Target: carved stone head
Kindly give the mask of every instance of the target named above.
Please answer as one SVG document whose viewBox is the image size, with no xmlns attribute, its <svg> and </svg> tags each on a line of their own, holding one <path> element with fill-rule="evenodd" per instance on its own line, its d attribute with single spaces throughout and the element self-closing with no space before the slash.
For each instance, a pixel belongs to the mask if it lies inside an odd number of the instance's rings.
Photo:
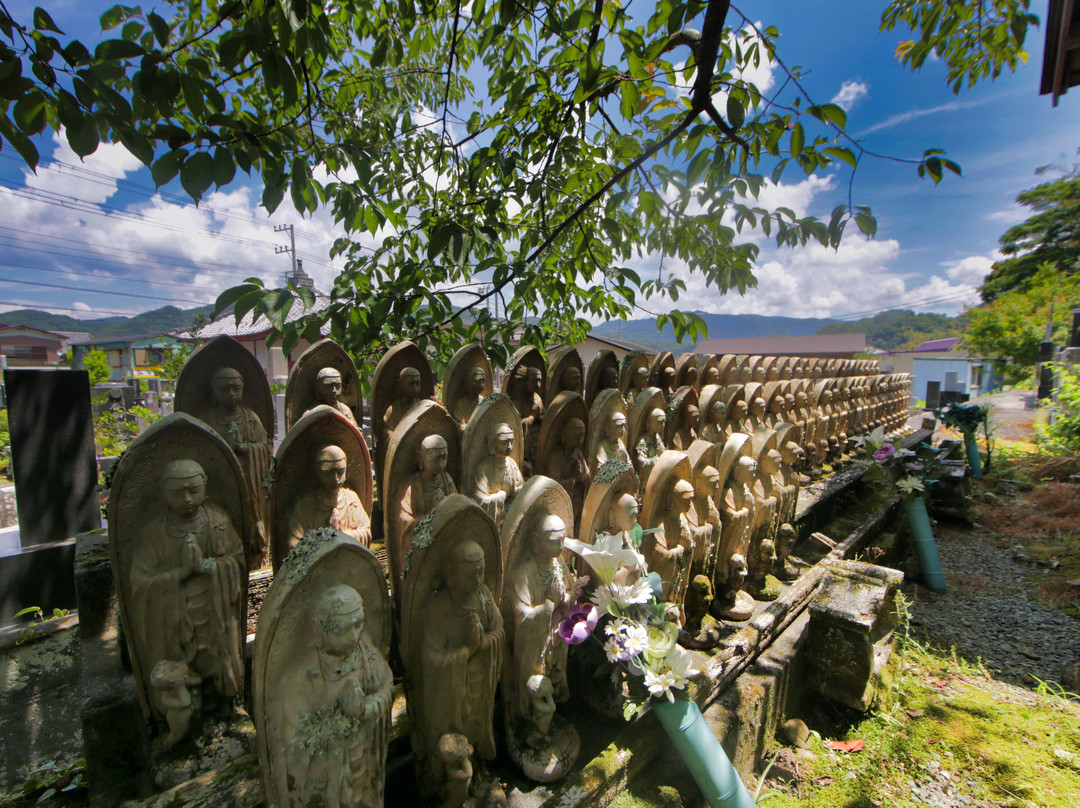
<svg viewBox="0 0 1080 808">
<path fill-rule="evenodd" d="M 621 532 L 628 532 L 638 525 L 639 506 L 635 497 L 628 493 L 624 493 L 609 507 L 608 521 L 614 530 Z"/>
<path fill-rule="evenodd" d="M 538 558 L 552 559 L 558 557 L 563 549 L 563 544 L 566 538 L 566 525 L 562 518 L 555 514 L 549 514 L 539 522 L 534 532 L 532 546 L 534 555 Z"/>
<path fill-rule="evenodd" d="M 243 377 L 236 369 L 225 367 L 215 372 L 212 378 L 212 394 L 215 404 L 227 410 L 235 409 L 242 402 L 244 387 Z"/>
<path fill-rule="evenodd" d="M 504 458 L 509 457 L 513 450 L 514 440 L 514 431 L 507 423 L 501 423 L 496 425 L 489 436 L 487 441 L 488 447 L 488 452 L 490 456 Z"/>
<path fill-rule="evenodd" d="M 318 371 L 316 378 L 316 391 L 319 401 L 330 406 L 336 406 L 341 396 L 343 388 L 343 382 L 341 374 L 336 368 L 326 367 Z"/>
<path fill-rule="evenodd" d="M 532 676 L 527 680 L 526 685 L 534 726 L 540 734 L 547 735 L 556 709 L 553 686 L 551 680 L 546 676 L 537 674 Z"/>
<path fill-rule="evenodd" d="M 723 401 L 715 400 L 709 407 L 707 414 L 709 422 L 718 425 L 723 424 L 726 419 L 727 414 L 727 410 Z"/>
<path fill-rule="evenodd" d="M 446 470 L 448 458 L 448 446 L 446 441 L 440 434 L 432 434 L 427 436 L 422 440 L 417 452 L 418 467 L 423 475 L 429 479 L 433 479 Z"/>
<path fill-rule="evenodd" d="M 447 554 L 447 566 L 445 578 L 448 586 L 455 593 L 468 594 L 476 592 L 484 585 L 485 559 L 483 548 L 477 543 L 469 539 L 460 539 Z"/>
<path fill-rule="evenodd" d="M 560 444 L 567 449 L 580 449 L 584 441 L 586 429 L 584 422 L 580 418 L 573 417 L 566 420 L 560 435 Z"/>
<path fill-rule="evenodd" d="M 421 373 L 415 368 L 410 366 L 402 369 L 399 374 L 398 379 L 398 386 L 399 396 L 409 401 L 415 401 L 421 397 Z"/>
<path fill-rule="evenodd" d="M 605 425 L 605 432 L 606 436 L 609 440 L 614 441 L 625 439 L 627 427 L 627 419 L 625 414 L 618 410 L 613 410 Z"/>
<path fill-rule="evenodd" d="M 755 478 L 757 470 L 757 463 L 752 457 L 744 456 L 738 459 L 733 471 L 733 475 L 736 482 L 744 485 L 748 485 L 752 484 Z"/>
<path fill-rule="evenodd" d="M 163 497 L 170 512 L 176 518 L 186 520 L 193 518 L 205 501 L 207 494 L 206 489 L 207 477 L 201 465 L 192 460 L 180 459 L 167 464 L 161 478 L 161 489 Z"/>
<path fill-rule="evenodd" d="M 466 378 L 466 389 L 468 393 L 479 395 L 485 391 L 486 387 L 486 372 L 484 368 L 478 366 L 474 366 L 467 371 Z"/>
<path fill-rule="evenodd" d="M 671 512 L 677 515 L 681 515 L 689 512 L 693 502 L 694 489 L 691 483 L 685 480 L 680 479 L 673 487 L 668 500 L 668 506 Z"/>
<path fill-rule="evenodd" d="M 329 586 L 320 597 L 314 612 L 313 626 L 316 648 L 331 657 L 344 658 L 355 648 L 361 637 L 364 629 L 364 610 L 362 598 L 356 590 L 344 584 Z"/>
<path fill-rule="evenodd" d="M 315 473 L 317 487 L 329 492 L 338 492 L 344 484 L 347 474 L 347 457 L 343 449 L 335 445 L 328 445 L 318 452 L 316 456 Z"/>
<path fill-rule="evenodd" d="M 666 414 L 664 410 L 659 408 L 655 408 L 650 413 L 647 420 L 647 426 L 648 434 L 655 436 L 663 435 L 666 423 Z"/>
</svg>

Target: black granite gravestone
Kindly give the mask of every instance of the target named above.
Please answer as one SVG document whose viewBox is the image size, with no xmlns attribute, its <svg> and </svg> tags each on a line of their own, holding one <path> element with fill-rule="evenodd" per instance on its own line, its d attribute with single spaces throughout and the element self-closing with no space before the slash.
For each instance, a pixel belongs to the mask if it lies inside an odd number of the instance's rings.
<svg viewBox="0 0 1080 808">
<path fill-rule="evenodd" d="M 935 409 L 941 406 L 940 402 L 941 390 L 941 383 L 938 381 L 927 381 L 925 405 L 927 409 Z"/>
<path fill-rule="evenodd" d="M 23 548 L 72 539 L 78 533 L 101 527 L 97 490 L 97 476 L 88 373 L 82 370 L 9 370 L 5 371 L 13 468 L 19 523 L 20 542 Z"/>
</svg>

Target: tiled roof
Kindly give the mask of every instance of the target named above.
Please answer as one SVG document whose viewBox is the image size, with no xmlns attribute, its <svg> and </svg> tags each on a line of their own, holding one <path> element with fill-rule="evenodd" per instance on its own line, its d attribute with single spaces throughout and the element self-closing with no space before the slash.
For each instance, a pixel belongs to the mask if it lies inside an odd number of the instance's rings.
<svg viewBox="0 0 1080 808">
<path fill-rule="evenodd" d="M 208 340 L 221 336 L 230 336 L 236 338 L 265 335 L 273 328 L 267 317 L 261 315 L 255 320 L 250 312 L 237 324 L 231 308 L 215 320 L 194 331 L 189 329 L 173 331 L 169 333 L 182 339 Z M 292 322 L 307 314 L 327 308 L 330 302 L 329 296 L 315 290 L 315 302 L 312 308 L 306 310 L 300 300 L 294 301 L 285 322 Z M 330 332 L 330 325 L 326 322 L 320 331 L 324 336 Z"/>
<path fill-rule="evenodd" d="M 927 341 L 921 344 L 914 349 L 915 352 L 926 352 L 949 351 L 956 347 L 962 339 L 958 337 L 945 338 Z"/>
</svg>

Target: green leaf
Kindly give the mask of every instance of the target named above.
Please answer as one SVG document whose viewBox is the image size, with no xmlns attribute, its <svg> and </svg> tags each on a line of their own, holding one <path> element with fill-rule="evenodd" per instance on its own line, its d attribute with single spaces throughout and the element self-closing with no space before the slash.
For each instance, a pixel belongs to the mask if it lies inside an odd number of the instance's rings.
<svg viewBox="0 0 1080 808">
<path fill-rule="evenodd" d="M 13 117 L 16 124 L 25 135 L 34 135 L 39 133 L 44 129 L 46 122 L 46 97 L 41 93 L 35 91 L 24 96 L 16 102 L 13 111 Z"/>
<path fill-rule="evenodd" d="M 875 237 L 877 230 L 877 223 L 875 218 L 867 212 L 859 211 L 855 216 L 856 223 L 860 231 L 870 238 Z"/>
<path fill-rule="evenodd" d="M 92 116 L 86 115 L 78 126 L 68 126 L 65 130 L 69 145 L 78 156 L 85 157 L 95 152 L 99 144 L 99 135 L 96 122 Z"/>
<path fill-rule="evenodd" d="M 177 149 L 165 153 L 155 161 L 151 169 L 151 173 L 156 187 L 161 187 L 175 178 L 187 153 L 186 149 Z"/>
<path fill-rule="evenodd" d="M 155 38 L 162 48 L 168 45 L 171 30 L 169 24 L 161 17 L 154 12 L 150 12 L 147 17 L 149 23 Z"/>
<path fill-rule="evenodd" d="M 451 237 L 457 230 L 457 226 L 452 223 L 444 223 L 435 227 L 429 235 L 429 239 L 427 249 L 427 253 L 429 260 L 433 260 L 442 253 L 450 241 Z"/>
<path fill-rule="evenodd" d="M 803 149 L 805 141 L 805 133 L 801 123 L 796 123 L 791 133 L 790 144 L 791 153 L 793 158 L 798 159 Z"/>
<path fill-rule="evenodd" d="M 207 152 L 199 151 L 189 156 L 182 166 L 180 172 L 181 184 L 192 199 L 198 204 L 204 193 L 214 181 L 214 167 L 212 158 Z"/>
<path fill-rule="evenodd" d="M 850 165 L 853 169 L 857 167 L 857 159 L 850 148 L 841 146 L 835 146 L 833 147 L 828 147 L 823 150 L 824 153 Z"/>
<path fill-rule="evenodd" d="M 742 104 L 730 93 L 727 100 L 727 115 L 728 121 L 732 128 L 737 130 L 743 125 L 745 118 L 745 110 Z"/>
<path fill-rule="evenodd" d="M 33 11 L 33 24 L 35 29 L 41 31 L 51 31 L 62 35 L 65 33 L 59 29 L 48 13 L 39 7 L 35 7 Z"/>
<path fill-rule="evenodd" d="M 34 171 L 39 161 L 39 154 L 33 143 L 15 127 L 5 114 L 0 113 L 0 136 L 8 140 L 29 167 Z"/>
<path fill-rule="evenodd" d="M 137 43 L 121 39 L 112 39 L 101 42 L 95 50 L 94 56 L 95 62 L 104 62 L 134 58 L 145 55 L 144 49 Z"/>
<path fill-rule="evenodd" d="M 213 157 L 214 167 L 214 182 L 220 188 L 229 184 L 234 178 L 236 169 L 234 161 L 228 149 L 222 147 L 215 149 Z"/>
</svg>

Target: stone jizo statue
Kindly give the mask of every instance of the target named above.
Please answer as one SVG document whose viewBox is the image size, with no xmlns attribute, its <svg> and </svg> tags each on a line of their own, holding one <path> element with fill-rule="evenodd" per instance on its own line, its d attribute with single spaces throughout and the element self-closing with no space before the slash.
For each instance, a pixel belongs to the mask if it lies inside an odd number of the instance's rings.
<svg viewBox="0 0 1080 808">
<path fill-rule="evenodd" d="M 284 747 L 270 752 L 280 756 L 273 767 L 288 796 L 288 805 L 334 808 L 382 808 L 386 761 L 393 700 L 392 671 L 365 631 L 364 603 L 358 591 L 344 584 L 328 586 L 317 599 L 310 620 L 310 643 L 291 666 L 282 684 L 282 691 L 271 703 L 273 732 L 279 733 Z"/>
<path fill-rule="evenodd" d="M 494 696 L 501 666 L 504 637 L 502 617 L 484 581 L 485 557 L 482 546 L 467 538 L 461 538 L 448 552 L 444 587 L 432 594 L 422 608 L 425 627 L 422 646 L 423 732 L 433 743 L 448 733 L 463 735 L 481 759 L 489 760 L 495 757 L 493 725 Z"/>
<path fill-rule="evenodd" d="M 685 452 L 697 437 L 697 428 L 700 418 L 698 405 L 688 402 L 683 406 L 679 424 L 673 435 L 672 447 Z"/>
<path fill-rule="evenodd" d="M 199 685 L 201 681 L 200 677 L 191 673 L 185 663 L 166 660 L 162 660 L 155 665 L 151 673 L 151 684 L 155 692 L 155 700 L 165 715 L 168 723 L 169 731 L 165 741 L 166 748 L 171 748 L 187 735 L 193 710 L 191 693 L 188 687 Z"/>
<path fill-rule="evenodd" d="M 640 438 L 636 447 L 636 454 L 637 468 L 640 479 L 640 487 L 642 492 L 644 491 L 650 474 L 657 461 L 666 448 L 663 437 L 666 421 L 666 415 L 663 409 L 656 408 L 649 414 L 646 425 L 646 434 Z"/>
<path fill-rule="evenodd" d="M 690 482 L 679 479 L 667 495 L 660 529 L 646 536 L 642 544 L 642 552 L 646 559 L 650 571 L 658 573 L 664 583 L 663 588 L 664 600 L 681 608 L 684 602 L 693 552 L 693 536 L 688 516 L 693 506 L 694 489 Z"/>
<path fill-rule="evenodd" d="M 470 494 L 494 520 L 497 528 L 500 529 L 506 512 L 506 508 L 523 484 L 523 478 L 515 460 L 510 456 L 513 449 L 514 433 L 508 424 L 497 424 L 487 440 L 488 456 L 478 464 L 470 484 Z"/>
<path fill-rule="evenodd" d="M 465 736 L 458 733 L 446 733 L 438 739 L 435 756 L 438 767 L 435 778 L 439 784 L 438 793 L 440 799 L 439 808 L 460 808 L 468 802 L 474 772 L 471 759 L 474 749 Z"/>
<path fill-rule="evenodd" d="M 383 425 L 388 437 L 392 435 L 394 430 L 403 418 L 422 398 L 421 391 L 422 385 L 420 371 L 412 367 L 405 367 L 399 372 L 398 381 L 398 397 L 391 402 L 383 416 Z"/>
<path fill-rule="evenodd" d="M 309 531 L 318 527 L 332 527 L 350 536 L 365 546 L 369 546 L 371 541 L 371 526 L 370 519 L 357 493 L 344 485 L 348 470 L 346 453 L 337 445 L 328 445 L 317 453 L 313 470 L 314 486 L 297 498 L 289 512 L 289 547 L 293 546 Z"/>
<path fill-rule="evenodd" d="M 160 479 L 165 509 L 149 516 L 142 539 L 137 547 L 129 576 L 133 603 L 127 613 L 134 619 L 131 628 L 143 656 L 143 670 L 154 671 L 160 663 L 167 661 L 153 695 L 156 709 L 168 718 L 170 726 L 169 744 L 175 743 L 186 729 L 179 713 L 187 709 L 181 689 L 200 685 L 220 697 L 234 697 L 242 691 L 244 671 L 240 650 L 246 627 L 242 624 L 242 580 L 247 574 L 242 543 L 228 515 L 207 499 L 207 477 L 198 462 L 180 459 L 167 464 Z"/>
<path fill-rule="evenodd" d="M 712 606 L 713 613 L 718 613 L 724 618 L 735 621 L 747 620 L 753 615 L 754 605 L 753 598 L 744 591 L 747 575 L 747 563 L 745 558 L 740 552 L 730 556 L 723 571 L 723 577 Z"/>
<path fill-rule="evenodd" d="M 430 513 L 438 503 L 457 490 L 452 478 L 447 471 L 448 447 L 445 439 L 436 433 L 423 438 L 417 453 L 417 470 L 411 476 L 398 504 L 397 515 L 392 524 L 392 538 L 390 552 L 395 554 L 395 569 L 402 572 L 416 524 Z"/>
<path fill-rule="evenodd" d="M 584 423 L 580 418 L 568 418 L 563 426 L 558 443 L 547 460 L 547 473 L 560 483 L 570 496 L 576 521 L 580 519 L 586 493 L 588 489 L 591 476 L 582 448 L 587 430 Z"/>
<path fill-rule="evenodd" d="M 603 424 L 604 428 L 604 436 L 598 443 L 596 454 L 592 461 L 592 468 L 594 472 L 608 460 L 617 459 L 629 463 L 630 459 L 625 443 L 627 432 L 627 419 L 625 413 L 619 410 L 613 410 Z"/>
<path fill-rule="evenodd" d="M 464 428 L 476 407 L 484 397 L 487 383 L 485 368 L 476 366 L 469 369 L 465 377 L 465 390 L 454 403 L 452 414 L 462 430 Z"/>
<path fill-rule="evenodd" d="M 343 382 L 341 374 L 336 368 L 328 367 L 320 369 L 316 376 L 316 383 L 317 403 L 324 404 L 333 408 L 347 418 L 351 423 L 356 424 L 356 420 L 351 408 L 344 404 L 341 400 Z"/>
<path fill-rule="evenodd" d="M 700 438 L 711 443 L 722 443 L 726 441 L 728 434 L 726 429 L 727 415 L 725 403 L 718 398 L 709 404 L 706 414 L 706 421 L 701 430 Z"/>
</svg>

